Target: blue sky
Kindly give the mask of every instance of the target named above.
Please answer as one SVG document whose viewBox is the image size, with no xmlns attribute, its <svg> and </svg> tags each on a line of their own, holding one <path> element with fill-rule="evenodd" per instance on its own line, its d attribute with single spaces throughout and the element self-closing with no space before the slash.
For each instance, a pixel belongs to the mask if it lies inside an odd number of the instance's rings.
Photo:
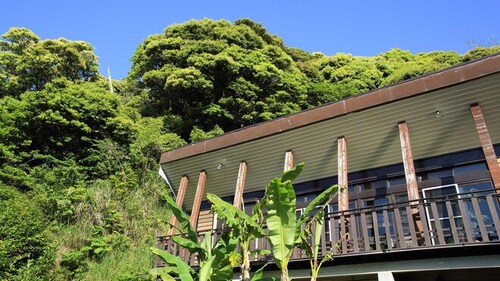
<svg viewBox="0 0 500 281">
<path fill-rule="evenodd" d="M 149 35 L 163 32 L 164 28 L 174 23 L 203 18 L 235 20 L 241 18 L 249 18 L 262 24 L 271 33 L 280 36 L 287 46 L 300 48 L 309 52 L 319 51 L 327 55 L 343 52 L 370 57 L 393 48 L 402 48 L 414 53 L 438 50 L 464 52 L 477 45 L 500 44 L 500 0 L 453 1 L 449 0 L 394 1 L 386 0 L 371 1 L 351 0 L 308 1 L 278 0 L 228 1 L 224 0 L 170 1 L 89 0 L 85 1 L 69 0 L 5 0 L 1 5 L 0 34 L 5 33 L 9 27 L 28 27 L 43 39 L 64 37 L 73 40 L 83 40 L 91 43 L 100 59 L 100 70 L 104 75 L 108 66 L 111 70 L 113 79 L 125 78 L 130 68 L 130 60 L 137 46 Z"/>
</svg>

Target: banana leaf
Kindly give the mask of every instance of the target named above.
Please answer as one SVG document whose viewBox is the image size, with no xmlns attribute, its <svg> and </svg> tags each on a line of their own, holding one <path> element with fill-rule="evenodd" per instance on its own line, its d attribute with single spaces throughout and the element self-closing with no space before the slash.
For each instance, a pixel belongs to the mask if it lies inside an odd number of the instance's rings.
<svg viewBox="0 0 500 281">
<path fill-rule="evenodd" d="M 293 179 L 297 176 L 296 170 L 294 169 L 284 174 L 282 178 L 276 178 L 271 181 L 267 187 L 267 198 L 266 206 L 268 211 L 266 220 L 268 229 L 268 238 L 271 244 L 274 260 L 280 269 L 286 268 L 293 249 L 295 245 L 296 217 L 296 198 L 293 186 L 290 180 L 282 181 L 283 178 Z"/>
<path fill-rule="evenodd" d="M 174 216 L 177 218 L 179 229 L 187 234 L 189 240 L 195 242 L 199 241 L 196 233 L 193 229 L 191 225 L 189 216 L 182 210 L 170 196 L 164 196 L 166 203 Z"/>
</svg>

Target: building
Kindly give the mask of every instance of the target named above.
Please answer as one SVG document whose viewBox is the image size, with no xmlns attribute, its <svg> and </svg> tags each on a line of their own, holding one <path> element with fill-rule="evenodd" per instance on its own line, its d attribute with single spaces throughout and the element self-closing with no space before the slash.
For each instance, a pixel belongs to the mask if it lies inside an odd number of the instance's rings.
<svg viewBox="0 0 500 281">
<path fill-rule="evenodd" d="M 261 123 L 161 154 L 161 170 L 177 197 L 177 201 L 191 212 L 191 222 L 201 231 L 217 228 L 217 222 L 210 213 L 204 195 L 210 191 L 231 202 L 242 194 L 247 208 L 263 195 L 263 190 L 268 181 L 295 163 L 305 162 L 306 168 L 295 182 L 298 202 L 307 202 L 323 189 L 335 183 L 348 188 L 329 209 L 321 247 L 323 253 L 330 250 L 346 227 L 350 238 L 342 240 L 334 261 L 323 266 L 320 280 L 496 280 L 500 274 L 500 202 L 500 58 L 499 54 L 458 66 L 267 122 Z M 299 252 L 289 267 L 294 280 L 308 280 L 309 272 Z M 264 240 L 254 247 L 266 247 Z"/>
</svg>

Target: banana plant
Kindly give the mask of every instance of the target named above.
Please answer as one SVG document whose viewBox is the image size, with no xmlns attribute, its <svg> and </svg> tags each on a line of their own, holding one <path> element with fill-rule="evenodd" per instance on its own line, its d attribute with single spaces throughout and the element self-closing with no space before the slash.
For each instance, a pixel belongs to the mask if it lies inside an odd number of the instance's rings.
<svg viewBox="0 0 500 281">
<path fill-rule="evenodd" d="M 208 193 L 207 198 L 212 204 L 212 209 L 217 215 L 219 219 L 223 220 L 231 231 L 230 235 L 238 240 L 241 254 L 239 256 L 242 281 L 250 281 L 250 243 L 257 238 L 263 238 L 265 234 L 264 230 L 259 223 L 259 217 L 257 213 L 252 216 L 247 214 L 243 211 L 229 203 L 223 200 L 214 194 Z"/>
<path fill-rule="evenodd" d="M 280 281 L 286 281 L 290 280 L 288 272 L 288 264 L 293 254 L 293 250 L 306 240 L 308 228 L 304 226 L 312 221 L 322 215 L 322 211 L 317 211 L 325 208 L 326 204 L 333 196 L 337 191 L 337 185 L 332 186 L 325 190 L 309 203 L 300 217 L 296 217 L 296 197 L 292 182 L 298 177 L 304 168 L 304 164 L 302 162 L 293 169 L 286 172 L 280 177 L 275 178 L 267 185 L 264 198 L 264 204 L 267 211 L 266 221 L 268 229 L 268 239 L 271 245 L 273 257 L 276 264 L 280 270 Z M 317 233 L 314 239 L 320 239 Z M 315 267 L 318 272 L 320 267 Z M 317 212 L 321 212 L 319 216 Z M 315 258 L 317 261 L 317 253 Z M 314 260 L 314 253 L 312 257 Z M 322 224 L 318 225 L 322 227 Z"/>
<path fill-rule="evenodd" d="M 316 281 L 320 270 L 323 263 L 328 261 L 333 260 L 333 249 L 325 254 L 323 256 L 321 260 L 319 260 L 319 246 L 321 242 L 321 237 L 325 222 L 325 211 L 326 203 L 318 209 L 317 213 L 314 216 L 309 222 L 307 222 L 303 230 L 301 231 L 299 241 L 299 247 L 308 257 L 310 262 L 311 274 L 311 281 Z M 339 247 L 341 240 L 338 240 L 332 247 Z"/>
<path fill-rule="evenodd" d="M 199 270 L 195 270 L 178 256 L 154 247 L 149 249 L 168 265 L 166 267 L 152 270 L 152 274 L 160 276 L 164 280 L 173 280 L 177 277 L 184 281 L 192 281 L 196 280 L 203 281 L 223 281 L 232 279 L 234 263 L 230 261 L 234 259 L 234 253 L 236 252 L 237 240 L 232 237 L 227 233 L 221 235 L 213 247 L 211 242 L 212 238 L 210 232 L 205 233 L 205 238 L 203 242 L 199 242 L 198 238 L 189 221 L 189 217 L 173 200 L 169 196 L 165 197 L 166 203 L 179 222 L 176 227 L 180 234 L 172 237 L 172 241 L 188 251 L 192 255 L 196 255 L 198 260 Z"/>
</svg>

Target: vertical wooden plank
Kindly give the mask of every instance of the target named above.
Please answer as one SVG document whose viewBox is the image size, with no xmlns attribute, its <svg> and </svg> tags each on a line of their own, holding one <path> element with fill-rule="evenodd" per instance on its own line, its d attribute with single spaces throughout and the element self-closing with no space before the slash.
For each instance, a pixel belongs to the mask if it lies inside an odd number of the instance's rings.
<svg viewBox="0 0 500 281">
<path fill-rule="evenodd" d="M 240 163 L 239 168 L 236 186 L 235 190 L 235 194 L 233 202 L 233 205 L 237 208 L 241 209 L 245 184 L 246 179 L 247 167 L 247 163 L 244 161 Z"/>
<path fill-rule="evenodd" d="M 189 179 L 187 175 L 183 175 L 181 179 L 178 190 L 176 198 L 176 204 L 180 207 L 182 208 L 182 206 L 187 188 Z M 177 219 L 176 217 L 172 215 L 170 219 L 170 223 L 171 227 L 168 231 L 167 236 L 172 236 L 175 232 L 175 227 L 177 224 Z"/>
<path fill-rule="evenodd" d="M 344 254 L 348 253 L 347 248 L 347 241 L 349 238 L 348 234 L 343 231 L 346 229 L 346 220 L 345 216 L 343 212 L 341 212 L 340 215 L 340 229 L 339 233 L 341 241 L 342 249 L 342 254 Z"/>
<path fill-rule="evenodd" d="M 337 254 L 339 253 L 337 245 L 338 240 L 339 239 L 341 239 L 340 234 L 338 239 L 337 239 L 337 235 L 336 226 L 337 228 L 335 216 L 336 215 L 332 214 L 329 221 L 330 227 L 330 236 L 331 240 L 332 248 L 331 250 L 335 253 L 333 254 Z"/>
<path fill-rule="evenodd" d="M 452 208 L 451 201 L 447 200 L 446 201 L 446 206 L 450 222 L 450 226 L 453 238 L 453 243 L 456 244 L 460 243 L 461 242 L 459 238 L 455 221 L 455 215 Z"/>
<path fill-rule="evenodd" d="M 387 209 L 383 209 L 383 214 L 385 231 L 386 235 L 386 241 L 388 249 L 390 250 L 393 248 L 392 243 L 392 236 L 390 230 L 389 220 L 388 216 Z"/>
<path fill-rule="evenodd" d="M 435 233 L 437 237 L 438 243 L 440 245 L 445 245 L 446 243 L 444 239 L 444 236 L 438 211 L 437 208 L 437 206 L 435 202 L 431 202 L 430 204 L 431 208 L 432 216 L 434 220 L 435 229 Z"/>
<path fill-rule="evenodd" d="M 463 200 L 459 198 L 457 201 L 459 206 L 459 208 L 461 215 L 464 227 L 465 233 L 467 238 L 467 242 L 474 242 L 474 237 L 473 237 L 469 221 L 469 213 L 465 207 L 465 204 Z"/>
<path fill-rule="evenodd" d="M 376 211 L 372 211 L 372 217 L 373 225 L 375 240 L 375 244 L 376 250 L 381 250 L 380 243 L 380 238 L 378 226 L 378 220 Z"/>
<path fill-rule="evenodd" d="M 476 218 L 478 223 L 480 232 L 481 232 L 482 242 L 488 242 L 489 240 L 488 234 L 486 228 L 481 210 L 479 206 L 478 198 L 476 197 L 472 197 L 471 200 L 475 215 Z"/>
<path fill-rule="evenodd" d="M 399 248 L 406 248 L 405 238 L 403 230 L 403 226 L 401 218 L 399 207 L 395 206 L 394 209 L 394 213 L 396 224 L 396 230 L 398 238 L 399 246 Z"/>
<path fill-rule="evenodd" d="M 285 153 L 284 171 L 288 171 L 292 169 L 294 165 L 294 156 L 293 151 L 290 150 Z"/>
<path fill-rule="evenodd" d="M 207 175 L 206 171 L 202 170 L 199 175 L 196 192 L 191 211 L 190 222 L 194 230 L 196 230 L 200 209 L 201 204 L 203 196 L 204 189 Z"/>
<path fill-rule="evenodd" d="M 345 211 L 349 209 L 348 185 L 347 164 L 347 147 L 346 140 L 343 136 L 337 139 L 338 149 L 338 184 L 339 188 L 338 197 L 338 203 L 339 211 Z"/>
<path fill-rule="evenodd" d="M 354 253 L 358 253 L 359 251 L 359 244 L 358 246 L 359 241 L 357 233 L 357 226 L 355 217 L 354 213 L 351 213 L 350 216 L 350 230 L 349 235 L 350 235 L 352 240 L 353 250 Z"/>
<path fill-rule="evenodd" d="M 488 167 L 490 171 L 493 183 L 497 193 L 500 193 L 500 166 L 498 162 L 492 142 L 482 112 L 481 108 L 479 104 L 475 103 L 470 105 L 471 112 L 473 117 L 477 133 Z"/>
<path fill-rule="evenodd" d="M 402 122 L 398 124 L 399 128 L 399 131 L 401 147 L 402 156 L 405 173 L 407 189 L 408 199 L 412 205 L 417 204 L 416 200 L 420 199 L 413 159 L 412 150 L 410 142 L 409 131 L 408 126 L 406 122 Z"/>
<path fill-rule="evenodd" d="M 323 226 L 322 224 L 321 239 L 320 237 L 321 243 L 321 249 L 320 251 L 321 255 L 325 255 L 328 251 L 326 244 L 326 227 L 325 227 L 327 223 L 328 217 L 326 217 Z M 328 216 L 328 214 L 325 214 L 325 216 Z"/>
<path fill-rule="evenodd" d="M 430 233 L 428 227 L 428 223 L 427 225 L 428 219 L 422 220 L 422 216 L 424 216 L 425 219 L 426 217 L 426 213 L 425 213 L 423 204 L 419 204 L 418 207 L 418 212 L 420 215 L 420 220 L 423 222 L 419 225 L 423 228 L 418 232 L 422 233 L 424 239 L 425 245 L 426 246 L 431 246 L 430 239 Z"/>
<path fill-rule="evenodd" d="M 493 219 L 493 221 L 496 231 L 497 236 L 500 236 L 500 222 L 499 215 L 497 211 L 495 203 L 496 204 L 498 204 L 498 200 L 494 201 L 493 196 L 491 195 L 487 195 L 486 197 L 489 209 Z"/>
<path fill-rule="evenodd" d="M 360 215 L 361 223 L 361 229 L 363 238 L 364 250 L 368 252 L 369 250 L 370 252 L 370 243 L 368 235 L 368 230 L 366 218 L 366 214 L 364 210 L 362 210 Z"/>
<path fill-rule="evenodd" d="M 418 246 L 418 242 L 416 232 L 415 224 L 413 218 L 412 211 L 410 206 L 406 206 L 406 210 L 409 228 L 412 241 L 412 246 Z"/>
</svg>

